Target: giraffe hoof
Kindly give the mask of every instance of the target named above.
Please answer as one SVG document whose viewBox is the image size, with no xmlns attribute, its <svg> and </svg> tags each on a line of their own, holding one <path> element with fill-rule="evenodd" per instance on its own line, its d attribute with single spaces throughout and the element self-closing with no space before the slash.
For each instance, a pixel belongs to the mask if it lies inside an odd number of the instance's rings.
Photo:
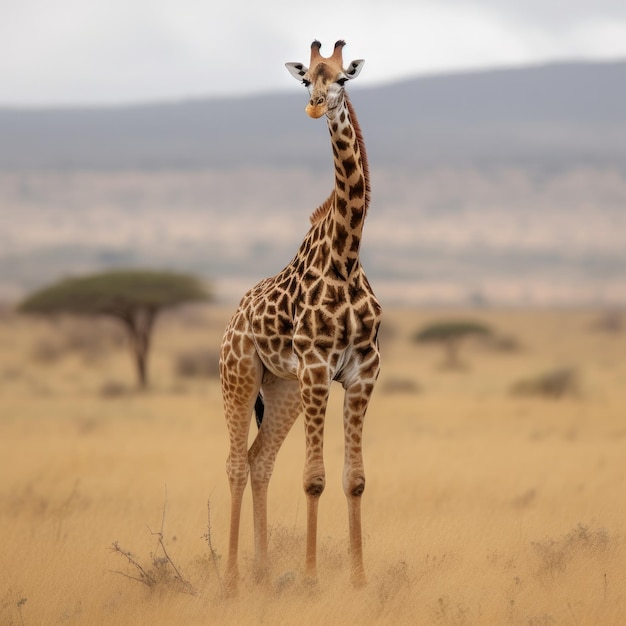
<svg viewBox="0 0 626 626">
<path fill-rule="evenodd" d="M 303 586 L 306 588 L 311 590 L 318 589 L 318 579 L 316 575 L 306 574 L 303 579 Z"/>
<path fill-rule="evenodd" d="M 268 574 L 268 570 L 267 566 L 256 566 L 254 569 L 254 579 L 255 583 L 261 585 L 267 582 L 269 576 Z"/>
<path fill-rule="evenodd" d="M 357 570 L 352 572 L 351 577 L 351 583 L 354 588 L 362 588 L 367 585 L 367 581 L 365 573 L 361 568 Z"/>
<path fill-rule="evenodd" d="M 223 594 L 225 598 L 235 598 L 238 594 L 238 575 L 227 574 L 225 578 L 223 589 Z"/>
</svg>

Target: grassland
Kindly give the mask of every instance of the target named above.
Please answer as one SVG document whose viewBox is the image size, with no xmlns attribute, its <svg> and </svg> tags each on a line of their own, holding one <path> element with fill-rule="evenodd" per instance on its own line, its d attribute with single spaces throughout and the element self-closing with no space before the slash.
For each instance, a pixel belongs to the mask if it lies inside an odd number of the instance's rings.
<svg viewBox="0 0 626 626">
<path fill-rule="evenodd" d="M 388 310 L 382 340 L 383 372 L 366 421 L 364 454 L 368 481 L 363 506 L 367 587 L 354 591 L 348 583 L 347 516 L 341 486 L 342 443 L 339 388 L 332 393 L 326 435 L 327 488 L 320 505 L 320 583 L 312 588 L 302 582 L 305 504 L 301 486 L 303 443 L 301 423 L 295 425 L 279 457 L 270 489 L 271 575 L 268 585 L 256 586 L 252 574 L 251 503 L 246 499 L 242 532 L 242 584 L 238 598 L 223 598 L 220 579 L 226 550 L 229 501 L 225 464 L 227 441 L 217 378 L 192 376 L 175 368 L 181 357 L 202 350 L 214 357 L 229 310 L 191 310 L 163 319 L 158 325 L 151 365 L 152 387 L 148 393 L 134 393 L 132 364 L 121 337 L 111 325 L 26 319 L 5 311 L 0 320 L 0 618 L 2 624 L 367 624 L 623 624 L 626 617 L 626 331 L 604 332 L 591 328 L 599 313 L 567 311 L 480 311 L 471 316 L 494 325 L 501 339 L 494 343 L 467 343 L 460 353 L 467 366 L 457 370 L 441 369 L 442 348 L 413 344 L 411 334 L 424 322 L 453 312 Z M 558 400 L 540 395 L 509 393 L 515 383 L 564 366 L 576 371 L 576 386 Z M 112 547 L 116 541 L 149 576 L 142 581 L 139 568 Z M 193 589 L 182 587 L 171 564 Z M 209 499 L 211 547 L 207 540 Z"/>
</svg>

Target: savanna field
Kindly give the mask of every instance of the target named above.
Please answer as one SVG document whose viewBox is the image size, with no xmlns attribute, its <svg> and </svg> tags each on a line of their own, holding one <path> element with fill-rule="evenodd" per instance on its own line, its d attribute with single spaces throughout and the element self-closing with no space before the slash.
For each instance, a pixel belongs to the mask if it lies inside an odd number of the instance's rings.
<svg viewBox="0 0 626 626">
<path fill-rule="evenodd" d="M 301 485 L 304 445 L 301 421 L 297 422 L 280 453 L 270 487 L 269 508 L 271 574 L 267 585 L 257 585 L 252 574 L 253 539 L 250 493 L 244 503 L 240 551 L 242 580 L 237 598 L 223 595 L 222 580 L 227 548 L 230 498 L 225 468 L 228 445 L 216 368 L 219 341 L 232 309 L 211 307 L 181 310 L 158 319 L 150 365 L 150 391 L 135 392 L 133 366 L 123 335 L 113 323 L 24 317 L 7 310 L 0 317 L 0 624 L 24 626 L 50 624 L 521 624 L 626 624 L 626 327 L 600 311 L 482 311 L 386 310 L 381 340 L 384 367 L 365 422 L 364 451 L 367 485 L 362 506 L 367 587 L 355 590 L 350 586 L 347 553 L 347 511 L 341 484 L 343 453 L 340 386 L 334 390 L 326 421 L 325 452 L 327 486 L 320 503 L 318 586 L 303 581 L 305 500 Z M 445 355 L 442 345 L 414 343 L 413 335 L 426 322 L 462 316 L 491 325 L 493 337 L 466 341 L 459 350 L 460 368 L 442 367 Z"/>
</svg>

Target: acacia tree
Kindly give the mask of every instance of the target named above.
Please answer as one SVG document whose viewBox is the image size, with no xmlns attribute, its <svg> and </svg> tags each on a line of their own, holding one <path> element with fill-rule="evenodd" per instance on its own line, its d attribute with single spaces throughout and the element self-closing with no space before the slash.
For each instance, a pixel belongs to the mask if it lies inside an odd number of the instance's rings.
<svg viewBox="0 0 626 626">
<path fill-rule="evenodd" d="M 197 278 L 186 274 L 161 271 L 135 270 L 115 270 L 77 278 L 66 279 L 33 293 L 20 304 L 18 311 L 51 315 L 65 313 L 89 316 L 111 316 L 121 321 L 127 330 L 134 359 L 140 388 L 145 388 L 148 382 L 147 363 L 153 328 L 157 315 L 165 309 L 189 302 L 210 300 L 211 294 Z"/>
<path fill-rule="evenodd" d="M 456 368 L 460 367 L 460 362 L 458 357 L 458 353 L 461 343 L 466 337 L 473 336 L 485 336 L 490 334 L 491 330 L 487 325 L 477 322 L 461 320 L 443 321 L 431 323 L 418 330 L 414 336 L 414 340 L 421 343 L 431 342 L 436 343 L 441 343 L 445 346 L 446 354 L 446 359 L 444 362 L 444 366 L 452 368 Z"/>
</svg>

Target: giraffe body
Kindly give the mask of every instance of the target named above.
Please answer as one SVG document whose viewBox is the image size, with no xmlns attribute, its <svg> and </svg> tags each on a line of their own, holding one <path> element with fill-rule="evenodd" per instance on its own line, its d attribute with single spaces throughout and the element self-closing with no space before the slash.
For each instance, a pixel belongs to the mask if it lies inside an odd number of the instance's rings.
<svg viewBox="0 0 626 626">
<path fill-rule="evenodd" d="M 342 42 L 337 42 L 333 56 L 327 59 L 320 56 L 318 42 L 312 43 L 310 69 L 300 64 L 287 64 L 288 70 L 308 87 L 311 97 L 306 111 L 313 118 L 327 115 L 335 166 L 335 186 L 329 198 L 314 212 L 310 229 L 292 261 L 277 275 L 262 281 L 246 293 L 225 332 L 221 349 L 220 366 L 223 396 L 230 441 L 227 469 L 231 490 L 231 524 L 226 579 L 229 590 L 235 591 L 238 577 L 237 557 L 241 503 L 249 472 L 252 486 L 255 539 L 255 571 L 261 579 L 267 570 L 267 489 L 278 450 L 299 414 L 304 413 L 306 452 L 302 483 L 307 497 L 307 542 L 305 572 L 309 578 L 316 579 L 317 504 L 325 485 L 323 454 L 324 419 L 331 382 L 338 381 L 345 387 L 344 412 L 345 451 L 343 485 L 348 502 L 352 580 L 357 584 L 365 582 L 361 543 L 360 501 L 365 485 L 361 443 L 363 420 L 379 370 L 378 330 L 382 312 L 359 262 L 360 239 L 369 201 L 369 177 L 364 144 L 356 117 L 342 85 L 357 74 L 363 61 L 355 61 L 344 71 L 341 58 Z M 248 436 L 253 410 L 260 392 L 265 407 L 263 420 L 252 445 L 248 451 Z"/>
</svg>

